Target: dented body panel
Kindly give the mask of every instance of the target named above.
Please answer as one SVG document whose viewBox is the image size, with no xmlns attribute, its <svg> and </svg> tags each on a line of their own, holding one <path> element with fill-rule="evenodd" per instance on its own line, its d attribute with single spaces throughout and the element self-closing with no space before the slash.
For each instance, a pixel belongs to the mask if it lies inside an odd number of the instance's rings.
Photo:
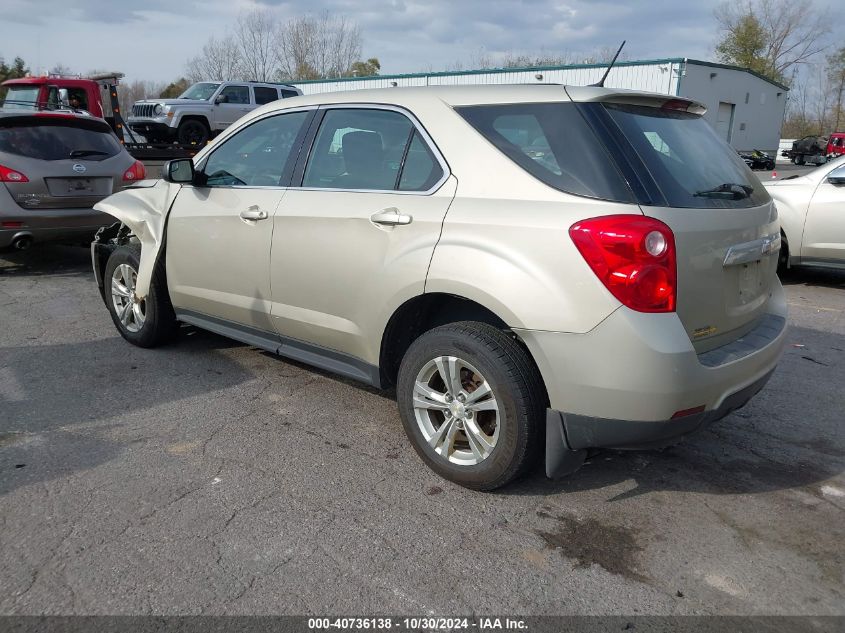
<svg viewBox="0 0 845 633">
<path fill-rule="evenodd" d="M 109 197 L 93 206 L 96 210 L 106 213 L 128 226 L 141 243 L 140 265 L 137 277 L 136 294 L 139 299 L 143 299 L 148 294 L 154 268 L 164 241 L 165 227 L 168 212 L 180 189 L 181 185 L 160 180 L 156 181 L 146 180 Z"/>
</svg>

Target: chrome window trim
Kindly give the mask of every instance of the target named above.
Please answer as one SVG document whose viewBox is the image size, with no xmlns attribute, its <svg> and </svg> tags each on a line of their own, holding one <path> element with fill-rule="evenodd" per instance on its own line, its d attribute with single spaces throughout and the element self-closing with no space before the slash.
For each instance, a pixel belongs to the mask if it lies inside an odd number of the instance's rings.
<svg viewBox="0 0 845 633">
<path fill-rule="evenodd" d="M 256 118 L 246 122 L 235 129 L 216 147 L 215 147 L 197 163 L 195 165 L 195 171 L 203 171 L 210 157 L 229 141 L 243 130 L 268 118 L 301 112 L 310 112 L 318 109 L 317 105 L 311 105 L 307 106 L 301 106 L 268 112 Z M 281 185 L 273 186 L 233 185 L 207 185 L 201 188 L 211 188 L 218 189 L 222 188 L 233 189 L 273 189 L 283 191 L 291 187 Z M 186 185 L 193 188 L 195 185 Z"/>
<path fill-rule="evenodd" d="M 432 153 L 441 168 L 442 176 L 432 187 L 423 191 L 404 191 L 396 189 L 359 189 L 292 186 L 288 189 L 300 191 L 358 193 L 373 194 L 390 194 L 428 196 L 436 193 L 451 176 L 451 169 L 433 139 L 415 115 L 404 107 L 390 104 L 355 102 L 350 103 L 321 104 L 316 107 L 320 110 L 347 109 L 361 109 L 394 111 L 406 117 Z M 309 149 L 305 164 L 306 168 L 316 141 L 316 136 Z"/>
</svg>

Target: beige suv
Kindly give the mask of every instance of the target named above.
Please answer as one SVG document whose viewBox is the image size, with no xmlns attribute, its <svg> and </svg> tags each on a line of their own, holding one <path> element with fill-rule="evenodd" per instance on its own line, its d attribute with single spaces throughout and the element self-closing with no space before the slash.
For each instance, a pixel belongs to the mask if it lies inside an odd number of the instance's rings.
<svg viewBox="0 0 845 633">
<path fill-rule="evenodd" d="M 504 485 L 536 463 L 544 446 L 546 473 L 553 478 L 575 471 L 593 446 L 631 448 L 669 444 L 744 405 L 768 380 L 782 351 L 786 325 L 785 297 L 775 274 L 781 237 L 776 212 L 766 189 L 700 116 L 704 109 L 695 102 L 658 95 L 597 88 L 539 85 L 388 89 L 292 98 L 262 107 L 239 121 L 193 159 L 168 163 L 165 180 L 144 182 L 97 205 L 123 222 L 100 234 L 92 249 L 96 276 L 117 329 L 129 342 L 149 348 L 169 340 L 182 321 L 384 389 L 395 384 L 399 411 L 409 438 L 422 459 L 439 474 L 462 485 L 487 490 Z"/>
</svg>

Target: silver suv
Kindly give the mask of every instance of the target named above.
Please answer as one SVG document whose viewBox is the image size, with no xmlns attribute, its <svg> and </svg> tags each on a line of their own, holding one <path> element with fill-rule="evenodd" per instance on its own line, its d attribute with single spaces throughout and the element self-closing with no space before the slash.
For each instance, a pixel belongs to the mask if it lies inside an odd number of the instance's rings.
<svg viewBox="0 0 845 633">
<path fill-rule="evenodd" d="M 133 345 L 153 347 L 171 339 L 181 321 L 383 388 L 394 386 L 404 429 L 421 458 L 437 473 L 462 485 L 487 490 L 504 485 L 536 463 L 544 446 L 546 474 L 555 478 L 576 470 L 592 447 L 633 448 L 669 444 L 742 406 L 769 380 L 782 350 L 786 329 L 786 301 L 776 271 L 780 236 L 776 210 L 764 186 L 700 116 L 705 109 L 695 102 L 660 95 L 597 88 L 547 85 L 414 88 L 302 97 L 261 107 L 191 159 L 170 162 L 163 181 L 142 183 L 97 205 L 123 222 L 102 233 L 92 247 L 96 277 L 118 332 Z"/>
<path fill-rule="evenodd" d="M 155 99 L 138 101 L 133 106 L 127 123 L 132 131 L 142 135 L 150 142 L 164 142 L 177 141 L 184 145 L 204 146 L 210 138 L 249 112 L 260 106 L 277 100 L 302 95 L 301 90 L 288 84 L 249 82 L 201 82 L 193 85 L 176 99 Z"/>
</svg>

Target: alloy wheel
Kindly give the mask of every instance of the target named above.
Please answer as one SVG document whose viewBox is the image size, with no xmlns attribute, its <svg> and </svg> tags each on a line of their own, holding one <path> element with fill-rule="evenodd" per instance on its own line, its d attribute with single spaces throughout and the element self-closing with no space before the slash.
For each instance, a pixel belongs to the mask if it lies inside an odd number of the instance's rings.
<svg viewBox="0 0 845 633">
<path fill-rule="evenodd" d="M 114 270 L 111 281 L 111 291 L 114 310 L 124 328 L 130 332 L 138 332 L 143 327 L 145 319 L 145 301 L 136 299 L 135 290 L 137 278 L 137 271 L 128 264 L 120 264 Z"/>
<path fill-rule="evenodd" d="M 414 383 L 413 404 L 415 418 L 423 437 L 439 456 L 450 463 L 467 466 L 479 464 L 490 456 L 497 444 L 500 433 L 500 419 L 499 404 L 491 386 L 478 370 L 466 361 L 454 356 L 440 356 L 430 361 L 420 370 Z"/>
</svg>

